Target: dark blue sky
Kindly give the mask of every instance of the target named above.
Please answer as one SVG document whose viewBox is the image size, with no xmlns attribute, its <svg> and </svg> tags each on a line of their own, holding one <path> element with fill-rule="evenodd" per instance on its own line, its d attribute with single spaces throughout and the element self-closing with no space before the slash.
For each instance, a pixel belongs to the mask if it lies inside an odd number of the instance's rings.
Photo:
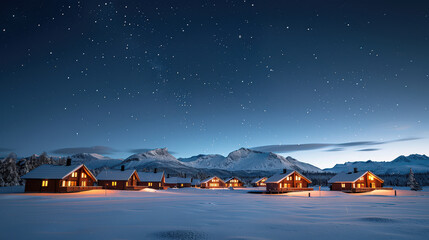
<svg viewBox="0 0 429 240">
<path fill-rule="evenodd" d="M 179 158 L 202 153 L 227 153 L 241 147 L 262 147 L 268 145 L 282 145 L 276 151 L 322 167 L 330 167 L 335 163 L 353 160 L 391 160 L 398 155 L 414 153 L 427 154 L 429 127 L 429 2 L 423 1 L 162 1 L 1 1 L 0 6 L 0 74 L 1 85 L 0 106 L 0 150 L 3 155 L 12 150 L 23 156 L 44 151 L 53 152 L 58 149 L 103 146 L 99 152 L 114 157 L 127 157 L 133 150 L 167 147 Z"/>
</svg>

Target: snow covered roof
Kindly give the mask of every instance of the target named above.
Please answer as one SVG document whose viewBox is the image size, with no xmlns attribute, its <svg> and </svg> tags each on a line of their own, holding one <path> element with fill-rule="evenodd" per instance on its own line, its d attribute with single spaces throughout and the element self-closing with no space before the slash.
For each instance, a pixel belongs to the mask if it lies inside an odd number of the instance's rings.
<svg viewBox="0 0 429 240">
<path fill-rule="evenodd" d="M 200 184 L 200 180 L 198 179 L 192 179 L 191 185 L 199 185 Z"/>
<path fill-rule="evenodd" d="M 243 181 L 237 177 L 231 177 L 226 180 L 225 181 L 225 182 L 229 182 L 230 180 L 235 179 L 239 180 L 241 182 Z"/>
<path fill-rule="evenodd" d="M 151 172 L 138 172 L 139 177 L 141 182 L 161 182 L 164 175 L 164 172 L 159 172 L 155 173 Z"/>
<path fill-rule="evenodd" d="M 129 180 L 136 170 L 126 170 L 122 171 L 118 170 L 104 170 L 97 175 L 99 181 L 100 180 L 110 180 L 127 181 Z"/>
<path fill-rule="evenodd" d="M 286 173 L 278 174 L 271 176 L 271 177 L 267 179 L 265 183 L 278 183 L 284 179 L 285 178 L 293 174 L 293 173 L 297 173 L 299 175 L 303 178 L 306 179 L 309 183 L 313 182 L 307 178 L 303 175 L 297 171 L 293 171 L 289 173 Z"/>
<path fill-rule="evenodd" d="M 206 183 L 214 178 L 218 178 L 221 182 L 225 182 L 223 180 L 216 176 L 212 176 L 214 177 L 210 177 L 200 182 L 200 185 L 202 183 Z"/>
<path fill-rule="evenodd" d="M 252 184 L 254 184 L 264 180 L 265 178 L 265 180 L 268 178 L 265 177 L 261 177 L 263 178 L 256 178 L 251 181 Z"/>
<path fill-rule="evenodd" d="M 382 182 L 385 182 L 370 171 L 360 171 L 355 173 L 354 172 L 350 173 L 339 173 L 333 177 L 328 181 L 328 183 L 345 182 L 356 182 L 359 178 L 363 176 L 367 173 L 371 173 L 371 174 Z"/>
<path fill-rule="evenodd" d="M 188 183 L 190 184 L 192 179 L 190 178 L 173 177 L 169 177 L 171 178 L 165 178 L 165 183 L 170 184 L 188 184 Z"/>
<path fill-rule="evenodd" d="M 46 164 L 38 167 L 21 177 L 23 179 L 63 179 L 80 168 L 83 167 L 87 170 L 94 179 L 96 182 L 97 180 L 90 170 L 88 170 L 84 164 L 76 165 L 64 166 L 66 165 L 52 165 Z"/>
</svg>

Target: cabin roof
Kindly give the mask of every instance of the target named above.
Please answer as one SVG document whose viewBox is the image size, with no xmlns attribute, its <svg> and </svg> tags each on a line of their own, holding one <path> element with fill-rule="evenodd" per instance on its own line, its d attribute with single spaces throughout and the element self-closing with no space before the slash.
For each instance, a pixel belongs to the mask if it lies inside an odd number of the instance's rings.
<svg viewBox="0 0 429 240">
<path fill-rule="evenodd" d="M 238 181 L 242 182 L 242 180 L 240 178 L 236 177 L 231 177 L 226 180 L 224 181 L 227 182 L 231 180 L 234 179 L 240 180 Z"/>
<path fill-rule="evenodd" d="M 306 179 L 309 183 L 313 182 L 307 178 L 303 175 L 297 171 L 296 170 L 289 173 L 283 173 L 274 175 L 269 178 L 264 182 L 267 183 L 278 183 L 284 179 L 285 178 L 293 174 L 293 173 L 297 173 L 299 175 L 303 178 Z"/>
<path fill-rule="evenodd" d="M 192 179 L 191 185 L 199 185 L 200 184 L 200 180 L 198 179 Z"/>
<path fill-rule="evenodd" d="M 371 173 L 371 174 L 382 182 L 384 182 L 383 180 L 371 172 L 369 171 L 358 171 L 360 172 L 352 173 L 339 173 L 333 177 L 327 182 L 329 183 L 348 182 L 353 183 L 351 182 L 356 182 L 359 178 L 363 176 L 367 173 Z"/>
<path fill-rule="evenodd" d="M 214 177 L 210 177 L 200 182 L 200 185 L 202 183 L 206 183 L 214 178 L 218 178 L 221 182 L 225 183 L 222 179 L 216 176 L 212 176 Z"/>
<path fill-rule="evenodd" d="M 111 180 L 124 181 L 128 181 L 132 176 L 136 170 L 126 170 L 122 171 L 118 170 L 104 170 L 97 175 L 99 181 L 100 180 Z"/>
<path fill-rule="evenodd" d="M 25 179 L 63 179 L 75 171 L 81 168 L 82 167 L 86 168 L 89 173 L 94 180 L 97 181 L 97 180 L 90 170 L 88 170 L 84 164 L 65 166 L 67 165 L 56 165 L 44 164 L 34 169 L 23 176 L 20 178 Z"/>
<path fill-rule="evenodd" d="M 170 184 L 187 184 L 192 182 L 192 179 L 190 178 L 173 177 L 172 177 L 168 178 L 165 178 L 165 183 Z"/>
<path fill-rule="evenodd" d="M 141 182 L 161 182 L 164 175 L 164 172 L 159 172 L 155 173 L 151 172 L 138 172 L 139 177 Z"/>
<path fill-rule="evenodd" d="M 265 179 L 268 179 L 265 177 L 261 177 L 263 178 L 256 178 L 251 181 L 252 185 L 253 184 L 257 183 Z"/>
</svg>

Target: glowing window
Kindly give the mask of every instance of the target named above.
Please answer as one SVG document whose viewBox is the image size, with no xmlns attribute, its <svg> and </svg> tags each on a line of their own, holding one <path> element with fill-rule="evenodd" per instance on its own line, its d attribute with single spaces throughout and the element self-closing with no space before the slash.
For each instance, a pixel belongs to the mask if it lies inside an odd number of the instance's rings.
<svg viewBox="0 0 429 240">
<path fill-rule="evenodd" d="M 48 180 L 43 180 L 42 183 L 42 187 L 47 187 L 48 185 Z"/>
<path fill-rule="evenodd" d="M 360 177 L 359 180 L 363 181 L 364 179 L 364 177 Z"/>
<path fill-rule="evenodd" d="M 296 179 L 297 181 L 302 179 L 301 178 L 300 176 L 296 176 Z"/>
<path fill-rule="evenodd" d="M 217 183 L 210 183 L 209 186 L 212 187 L 217 187 L 220 185 Z"/>
<path fill-rule="evenodd" d="M 65 187 L 66 185 L 66 181 L 62 181 L 62 187 Z"/>
<path fill-rule="evenodd" d="M 86 181 L 82 181 L 81 184 L 81 186 L 86 186 Z"/>
<path fill-rule="evenodd" d="M 160 186 L 158 187 L 161 187 L 161 183 L 157 184 Z"/>
<path fill-rule="evenodd" d="M 72 175 L 72 177 L 77 177 L 77 172 L 73 172 Z"/>
<path fill-rule="evenodd" d="M 183 184 L 181 184 L 181 187 L 183 187 Z"/>
<path fill-rule="evenodd" d="M 112 186 L 117 186 L 117 182 L 116 181 L 112 181 Z"/>
<path fill-rule="evenodd" d="M 130 183 L 126 182 L 126 186 L 130 185 L 128 184 Z"/>
<path fill-rule="evenodd" d="M 340 187 L 345 188 L 345 184 L 344 183 L 340 185 L 342 186 Z"/>
<path fill-rule="evenodd" d="M 150 182 L 149 181 L 148 186 L 152 186 L 152 183 Z"/>
<path fill-rule="evenodd" d="M 82 172 L 81 174 L 81 178 L 86 178 L 87 177 L 86 173 Z"/>
<path fill-rule="evenodd" d="M 369 178 L 369 180 L 374 180 L 374 177 L 370 175 Z"/>
</svg>

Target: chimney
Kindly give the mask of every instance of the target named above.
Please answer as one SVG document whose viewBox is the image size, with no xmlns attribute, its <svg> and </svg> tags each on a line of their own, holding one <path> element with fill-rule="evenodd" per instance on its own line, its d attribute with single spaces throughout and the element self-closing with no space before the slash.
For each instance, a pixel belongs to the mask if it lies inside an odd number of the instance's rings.
<svg viewBox="0 0 429 240">
<path fill-rule="evenodd" d="M 124 171 L 125 170 L 125 166 L 123 165 L 121 165 L 121 171 Z"/>
<path fill-rule="evenodd" d="M 354 168 L 354 173 L 357 173 L 358 172 L 357 168 Z"/>
<path fill-rule="evenodd" d="M 154 173 L 157 173 L 157 168 L 154 168 Z"/>
<path fill-rule="evenodd" d="M 284 175 L 287 171 L 287 169 L 283 169 L 283 173 Z"/>
<path fill-rule="evenodd" d="M 167 178 L 170 178 L 170 174 L 167 174 Z"/>
<path fill-rule="evenodd" d="M 70 166 L 71 164 L 71 159 L 69 156 L 66 161 L 66 166 Z"/>
</svg>

